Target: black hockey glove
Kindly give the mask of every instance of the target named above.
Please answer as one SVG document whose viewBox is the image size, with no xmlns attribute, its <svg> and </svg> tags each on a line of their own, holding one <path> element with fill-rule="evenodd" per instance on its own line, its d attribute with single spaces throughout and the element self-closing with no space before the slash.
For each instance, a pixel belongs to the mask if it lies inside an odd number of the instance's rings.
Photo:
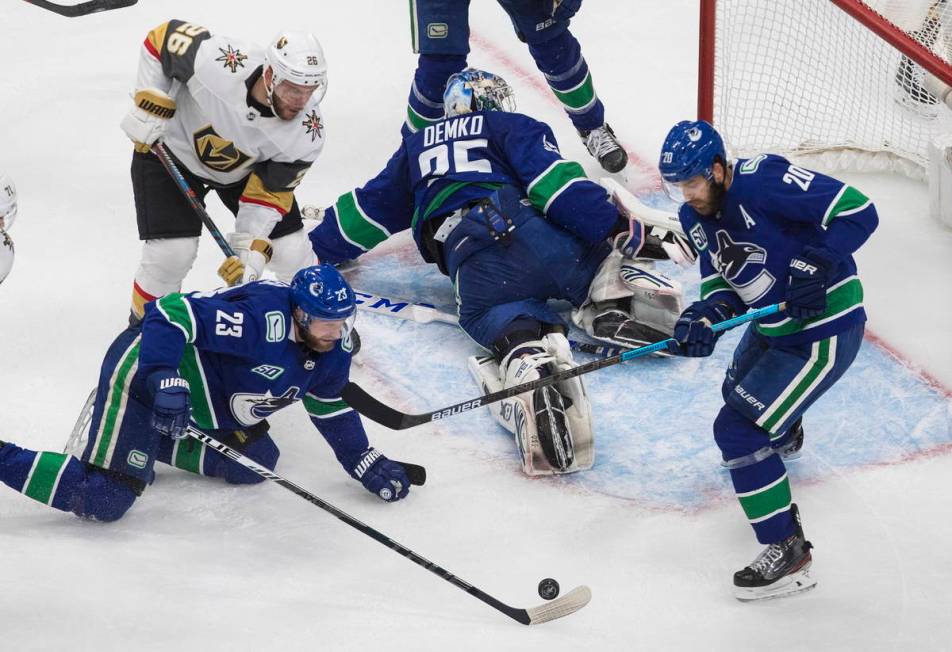
<svg viewBox="0 0 952 652">
<path fill-rule="evenodd" d="M 723 303 L 713 303 L 705 301 L 699 301 L 694 303 L 682 312 L 675 325 L 673 337 L 679 343 L 681 355 L 688 357 L 705 357 L 711 355 L 721 334 L 712 330 L 711 325 L 732 318 L 735 314 L 731 307 Z"/>
<path fill-rule="evenodd" d="M 788 282 L 785 294 L 786 314 L 794 319 L 806 319 L 818 316 L 826 310 L 827 304 L 826 292 L 836 265 L 833 257 L 827 250 L 810 246 L 806 246 L 801 253 L 790 261 Z"/>
</svg>

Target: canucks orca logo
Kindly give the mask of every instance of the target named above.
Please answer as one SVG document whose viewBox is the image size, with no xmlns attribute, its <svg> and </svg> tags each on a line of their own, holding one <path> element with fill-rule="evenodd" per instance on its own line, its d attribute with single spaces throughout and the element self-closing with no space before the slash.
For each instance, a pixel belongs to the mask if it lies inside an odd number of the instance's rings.
<svg viewBox="0 0 952 652">
<path fill-rule="evenodd" d="M 230 402 L 231 411 L 237 421 L 245 426 L 255 425 L 277 411 L 299 400 L 298 395 L 299 387 L 291 387 L 277 398 L 268 391 L 263 394 L 243 393 L 237 393 L 232 395 Z"/>
<path fill-rule="evenodd" d="M 716 235 L 718 246 L 718 257 L 720 261 L 720 272 L 728 280 L 736 279 L 748 263 L 757 264 L 765 263 L 767 254 L 766 250 L 758 245 L 751 243 L 735 243 L 730 237 L 726 231 L 719 230 Z"/>
<path fill-rule="evenodd" d="M 767 259 L 767 252 L 762 246 L 746 242 L 734 242 L 726 231 L 720 229 L 716 234 L 718 249 L 715 258 L 715 265 L 722 276 L 748 305 L 753 305 L 770 291 L 776 280 L 768 270 L 763 267 Z"/>
</svg>

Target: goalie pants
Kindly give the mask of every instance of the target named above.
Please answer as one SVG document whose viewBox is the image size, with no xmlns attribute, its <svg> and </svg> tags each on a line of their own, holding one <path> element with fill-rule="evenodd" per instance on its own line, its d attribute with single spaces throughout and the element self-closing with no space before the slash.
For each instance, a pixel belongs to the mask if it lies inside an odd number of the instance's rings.
<svg viewBox="0 0 952 652">
<path fill-rule="evenodd" d="M 783 460 L 775 450 L 785 443 L 785 435 L 792 424 L 843 376 L 854 360 L 862 343 L 864 328 L 862 323 L 825 339 L 793 345 L 775 345 L 770 338 L 759 334 L 754 325 L 748 328 L 736 350 L 722 387 L 725 402 L 713 425 L 714 437 L 729 468 L 736 495 L 760 543 L 767 544 L 778 542 L 793 534 L 795 526 L 790 512 L 791 492 Z"/>
<path fill-rule="evenodd" d="M 154 463 L 158 461 L 206 476 L 219 477 L 232 484 L 251 484 L 263 481 L 260 476 L 191 438 L 175 440 L 159 435 L 150 426 L 151 410 L 144 380 L 137 373 L 139 328 L 130 328 L 122 332 L 111 346 L 103 362 L 86 447 L 79 458 L 63 453 L 30 450 L 9 444 L 0 449 L 0 481 L 31 498 L 55 508 L 102 521 L 115 521 L 122 517 L 148 484 L 154 480 Z M 240 451 L 263 466 L 274 470 L 280 453 L 267 431 L 266 421 L 260 427 L 241 431 L 209 431 L 211 436 Z"/>
<path fill-rule="evenodd" d="M 565 326 L 565 321 L 546 303 L 551 299 L 567 300 L 576 308 L 586 300 L 591 282 L 611 248 L 607 243 L 588 244 L 547 220 L 532 207 L 503 200 L 502 210 L 514 220 L 515 228 L 508 242 L 504 243 L 493 240 L 484 224 L 468 216 L 449 234 L 444 247 L 448 272 L 456 290 L 461 327 L 470 337 L 487 349 L 504 336 L 514 322 L 526 319 L 543 323 Z"/>
<path fill-rule="evenodd" d="M 529 51 L 550 88 L 562 105 L 577 130 L 586 131 L 599 127 L 604 123 L 604 106 L 595 93 L 592 78 L 578 42 L 569 30 L 569 21 L 553 21 L 551 17 L 552 3 L 538 0 L 496 0 L 509 16 L 518 37 L 528 44 Z M 411 0 L 411 18 L 415 52 L 421 53 L 408 102 L 408 118 L 404 128 L 406 136 L 443 116 L 442 96 L 449 76 L 465 68 L 469 51 L 469 0 Z"/>
</svg>

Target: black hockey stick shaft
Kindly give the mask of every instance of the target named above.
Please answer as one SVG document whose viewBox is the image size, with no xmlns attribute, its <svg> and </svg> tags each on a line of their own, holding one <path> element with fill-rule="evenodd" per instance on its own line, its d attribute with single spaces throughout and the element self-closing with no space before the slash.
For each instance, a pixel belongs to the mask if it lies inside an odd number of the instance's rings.
<svg viewBox="0 0 952 652">
<path fill-rule="evenodd" d="M 381 402 L 355 383 L 349 381 L 342 393 L 342 398 L 357 412 L 378 423 L 394 430 L 408 429 L 422 424 L 447 418 L 546 386 L 656 352 L 669 350 L 669 346 L 678 344 L 672 337 L 665 340 L 623 352 L 614 356 L 593 361 L 576 367 L 515 386 L 429 412 L 417 414 L 404 413 Z M 719 332 L 783 311 L 784 303 L 770 305 L 712 325 L 712 330 Z"/>
<path fill-rule="evenodd" d="M 352 527 L 422 567 L 426 569 L 515 620 L 526 625 L 545 620 L 534 621 L 533 615 L 530 611 L 509 606 L 458 577 L 373 528 L 365 524 L 312 493 L 268 469 L 261 466 L 234 449 L 190 426 L 187 431 L 189 435 L 264 478 L 272 481 L 320 508 Z"/>
<path fill-rule="evenodd" d="M 47 1 L 48 0 L 24 0 L 27 2 L 36 6 L 66 17 L 77 17 L 99 12 L 131 6 L 136 4 L 139 0 L 91 0 L 74 5 L 65 5 Z"/>
<path fill-rule="evenodd" d="M 163 143 L 157 142 L 150 148 L 158 158 L 170 176 L 217 243 L 226 257 L 236 256 L 235 252 L 209 215 L 171 156 Z"/>
</svg>

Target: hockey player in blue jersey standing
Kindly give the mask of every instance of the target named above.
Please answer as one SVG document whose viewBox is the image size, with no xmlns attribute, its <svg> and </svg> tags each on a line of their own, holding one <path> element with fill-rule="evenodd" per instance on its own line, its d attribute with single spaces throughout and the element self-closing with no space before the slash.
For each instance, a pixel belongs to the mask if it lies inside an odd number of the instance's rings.
<svg viewBox="0 0 952 652">
<path fill-rule="evenodd" d="M 186 435 L 190 422 L 270 469 L 274 469 L 280 452 L 268 433 L 266 417 L 299 400 L 347 473 L 389 503 L 406 497 L 410 484 L 404 468 L 371 448 L 358 415 L 339 398 L 348 379 L 351 357 L 349 335 L 356 309 L 352 289 L 331 265 L 307 267 L 296 274 L 291 285 L 262 281 L 209 293 L 170 294 L 146 306 L 144 322 L 121 333 L 111 346 L 103 362 L 86 446 L 79 457 L 53 452 L 38 452 L 0 441 L 0 481 L 27 496 L 61 510 L 103 521 L 119 520 L 153 480 L 156 460 L 238 485 L 256 483 L 264 479 Z"/>
<path fill-rule="evenodd" d="M 724 404 L 713 423 L 714 436 L 730 473 L 736 494 L 759 542 L 768 546 L 750 565 L 734 574 L 735 596 L 743 601 L 769 598 L 810 589 L 817 583 L 809 574 L 812 544 L 805 539 L 781 453 L 802 444 L 801 415 L 843 375 L 858 354 L 864 331 L 863 290 L 852 255 L 878 226 L 877 212 L 869 199 L 856 189 L 833 178 L 796 166 L 780 156 L 766 154 L 728 162 L 722 138 L 708 122 L 684 122 L 674 125 L 663 144 L 659 167 L 668 195 L 682 203 L 679 213 L 681 224 L 700 256 L 702 281 L 699 300 L 682 312 L 674 331 L 683 355 L 695 357 L 711 355 L 719 335 L 709 326 L 748 310 L 783 301 L 786 310 L 749 327 L 736 349 L 722 387 Z"/>
<path fill-rule="evenodd" d="M 559 298 L 574 305 L 573 320 L 591 335 L 617 343 L 635 345 L 670 337 L 680 309 L 680 285 L 654 270 L 646 257 L 666 258 L 666 243 L 644 236 L 644 226 L 620 213 L 603 187 L 587 178 L 579 164 L 562 158 L 551 130 L 543 123 L 516 112 L 512 89 L 498 75 L 471 69 L 452 76 L 444 92 L 445 118 L 406 136 L 384 170 L 364 186 L 341 196 L 310 236 L 319 260 L 336 263 L 354 259 L 398 232 L 409 229 L 422 256 L 450 278 L 455 286 L 461 328 L 494 356 L 470 359 L 470 369 L 487 391 L 519 384 L 574 366 L 565 331 L 566 323 L 546 301 Z M 588 400 L 578 377 L 502 402 L 493 409 L 497 419 L 515 435 L 526 474 L 568 473 L 591 467 L 593 460 L 591 419 Z"/>
<path fill-rule="evenodd" d="M 527 44 L 529 52 L 553 93 L 562 105 L 589 152 L 607 172 L 617 173 L 625 167 L 629 158 L 605 119 L 605 109 L 595 90 L 593 80 L 579 43 L 569 29 L 571 20 L 580 9 L 582 0 L 496 0 L 510 18 L 519 39 Z M 448 78 L 466 67 L 469 50 L 469 0 L 410 0 L 413 49 L 420 54 L 409 99 L 404 132 L 414 132 L 443 118 L 442 93 Z"/>
</svg>

